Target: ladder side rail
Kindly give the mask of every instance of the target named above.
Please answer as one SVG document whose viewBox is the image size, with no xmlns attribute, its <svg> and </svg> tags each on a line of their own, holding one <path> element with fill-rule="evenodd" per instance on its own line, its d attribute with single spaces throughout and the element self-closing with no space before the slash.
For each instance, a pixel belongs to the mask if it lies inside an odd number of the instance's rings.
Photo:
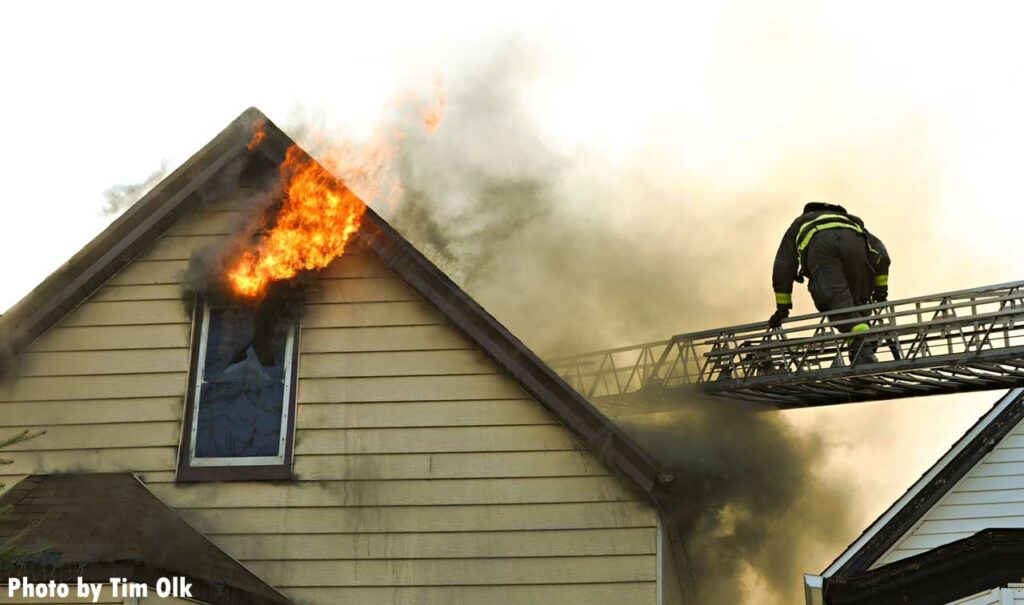
<svg viewBox="0 0 1024 605">
<path fill-rule="evenodd" d="M 906 324 L 896 327 L 895 331 L 908 333 L 912 330 L 926 328 L 930 330 L 939 329 L 943 331 L 942 338 L 952 340 L 953 334 L 961 324 L 971 323 L 976 319 L 989 319 L 1010 316 L 1024 316 L 1024 310 L 1006 309 L 981 315 L 977 318 L 962 316 L 944 315 L 941 310 L 936 312 L 933 319 L 921 324 Z M 833 340 L 841 340 L 850 337 L 848 333 L 839 332 L 835 334 L 799 338 L 801 344 Z M 743 352 L 755 352 L 768 349 L 778 348 L 780 344 L 776 341 L 768 344 L 744 347 Z M 859 333 L 858 336 L 876 336 L 893 330 L 874 327 Z M 850 324 L 857 319 L 837 321 L 835 325 Z M 715 341 L 697 343 L 704 345 Z M 722 355 L 726 353 L 717 352 L 713 355 Z M 789 339 L 787 343 L 793 343 L 795 339 Z M 946 350 L 954 350 L 950 344 Z M 715 349 L 720 352 L 725 349 Z"/>
<path fill-rule="evenodd" d="M 997 322 L 994 319 L 988 326 L 978 346 L 979 353 L 988 342 L 989 346 L 994 348 L 990 341 L 991 334 Z M 1002 302 L 1000 306 L 1000 311 L 1004 310 L 1008 307 L 1015 309 L 1017 301 L 1021 299 L 1019 293 L 1019 288 L 1013 288 L 1010 292 L 1017 295 L 1013 298 Z M 1005 318 L 1002 323 L 1004 327 L 1004 337 L 1008 338 L 1009 335 L 1006 329 L 1008 322 Z M 1009 346 L 1008 341 L 1004 340 L 1007 346 Z"/>
<path fill-rule="evenodd" d="M 919 312 L 940 311 L 946 309 L 956 309 L 981 304 L 990 304 L 1018 298 L 1017 289 L 1024 281 L 1012 288 L 1008 288 L 985 300 L 980 300 L 975 296 L 973 300 L 969 297 L 962 300 L 955 300 L 947 295 L 943 296 L 937 295 L 912 299 L 881 302 L 793 317 L 784 321 L 783 325 L 788 324 L 792 326 L 789 330 L 808 329 L 807 325 L 794 325 L 808 320 L 825 318 L 837 312 L 873 311 L 881 308 L 890 307 L 895 311 L 885 314 L 895 317 L 913 316 L 918 314 L 918 322 L 922 321 Z M 732 336 L 722 336 L 723 334 L 752 336 L 764 331 L 766 327 L 766 321 L 731 327 L 727 329 L 715 329 L 692 333 L 679 334 L 674 337 L 687 338 L 712 342 L 716 336 L 732 340 Z M 920 307 L 921 303 L 938 301 L 938 305 L 929 307 Z M 901 309 L 901 306 L 914 302 L 916 307 L 909 309 Z M 855 319 L 843 320 L 843 323 L 856 323 Z M 963 291 L 964 296 L 972 291 Z"/>
<path fill-rule="evenodd" d="M 637 381 L 637 390 L 643 387 L 645 380 L 647 359 L 650 355 L 649 347 L 646 346 L 641 348 L 635 362 L 626 377 L 625 384 L 619 387 L 621 392 L 632 392 L 631 386 L 635 377 Z"/>
<path fill-rule="evenodd" d="M 601 361 L 595 373 L 594 379 L 589 390 L 586 393 L 587 398 L 593 397 L 597 389 L 599 384 L 603 379 L 603 370 L 606 363 L 610 358 L 610 355 L 606 354 L 601 356 Z"/>
<path fill-rule="evenodd" d="M 914 326 L 914 324 L 902 324 L 896 323 L 896 318 L 902 316 L 918 315 L 918 310 L 909 310 L 911 311 L 879 313 L 870 318 L 873 321 L 883 323 L 887 321 L 893 326 L 889 331 L 894 330 L 898 331 L 905 330 Z M 800 332 L 811 330 L 817 331 L 820 326 L 816 324 L 811 326 L 793 327 L 782 330 L 772 331 L 791 337 Z M 837 328 L 862 323 L 863 319 L 855 317 L 828 323 L 831 326 Z M 729 338 L 718 338 L 701 341 L 703 345 L 712 345 L 719 341 L 734 340 L 738 337 L 734 336 Z M 741 335 L 739 337 L 758 338 L 764 335 L 765 331 L 763 327 L 758 332 Z M 991 313 L 979 315 L 984 318 L 1006 314 L 1005 308 Z M 939 318 L 942 314 L 943 309 L 939 308 L 933 316 L 932 323 L 941 322 Z M 963 322 L 967 320 L 962 316 L 947 316 L 952 318 L 947 323 Z M 872 327 L 872 333 L 878 334 L 882 331 Z M 1024 315 L 1024 312 L 1010 311 L 1010 313 Z"/>
<path fill-rule="evenodd" d="M 547 361 L 548 365 L 563 363 L 577 358 L 594 357 L 610 353 L 621 353 L 636 350 L 646 346 L 652 346 L 666 343 L 671 339 L 662 340 L 633 345 L 604 349 L 582 353 L 567 355 L 549 358 Z"/>
<path fill-rule="evenodd" d="M 710 381 L 710 376 L 714 368 L 711 364 L 716 363 L 716 358 L 704 354 L 702 360 L 699 373 L 698 382 L 706 382 Z M 722 351 L 731 356 L 733 353 L 732 347 L 726 349 L 727 345 L 722 343 L 716 343 L 713 348 L 713 351 Z"/>
<path fill-rule="evenodd" d="M 684 366 L 684 372 L 688 377 L 690 374 L 686 364 L 689 359 L 689 354 L 687 349 L 692 349 L 693 345 L 693 341 L 684 337 L 674 336 L 667 341 L 663 341 L 665 345 L 658 358 L 653 369 L 653 372 L 656 378 L 663 381 L 667 380 L 667 376 L 663 375 L 664 363 L 674 350 L 678 343 L 688 342 L 689 344 L 682 350 L 682 354 Z M 694 348 L 693 352 L 696 360 L 696 351 Z M 700 371 L 698 364 L 698 376 Z"/>
<path fill-rule="evenodd" d="M 691 346 L 678 341 L 674 341 L 668 345 L 671 350 L 670 354 L 672 361 L 667 366 L 663 363 L 657 371 L 658 373 L 654 379 L 655 383 L 664 386 L 671 386 L 675 380 L 680 380 L 682 384 L 690 384 L 692 379 L 687 362 L 690 357 L 690 350 Z"/>
</svg>

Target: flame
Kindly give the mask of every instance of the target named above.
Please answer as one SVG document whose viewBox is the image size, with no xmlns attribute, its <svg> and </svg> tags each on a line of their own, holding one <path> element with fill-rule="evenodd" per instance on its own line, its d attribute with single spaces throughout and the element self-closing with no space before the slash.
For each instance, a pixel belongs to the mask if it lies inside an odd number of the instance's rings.
<svg viewBox="0 0 1024 605">
<path fill-rule="evenodd" d="M 326 146 L 322 137 L 315 136 L 310 147 L 320 160 L 320 164 L 295 144 L 289 148 L 280 170 L 283 184 L 283 203 L 276 216 L 275 226 L 257 243 L 240 254 L 227 273 L 228 282 L 237 295 L 250 298 L 261 298 L 270 282 L 291 279 L 303 271 L 322 269 L 344 253 L 347 245 L 358 230 L 367 206 L 362 200 L 386 204 L 393 213 L 403 190 L 394 168 L 404 134 L 396 128 L 379 130 L 368 144 L 356 146 L 345 144 Z M 441 77 L 435 75 L 432 98 L 418 110 L 426 130 L 432 134 L 439 128 L 446 105 L 446 95 Z M 266 138 L 266 122 L 261 118 L 253 123 L 248 149 L 252 150 Z M 316 153 L 326 147 L 328 151 Z"/>
<path fill-rule="evenodd" d="M 423 119 L 423 124 L 427 131 L 432 134 L 436 132 L 440 126 L 447 103 L 447 97 L 443 82 L 439 75 L 435 75 L 434 82 L 434 97 L 429 104 L 421 108 L 421 115 Z"/>
<path fill-rule="evenodd" d="M 253 250 L 245 251 L 238 262 L 228 274 L 229 282 L 236 293 L 244 297 L 255 298 L 262 296 L 271 281 L 291 279 L 302 271 L 320 269 L 342 254 L 352 237 L 357 231 L 367 206 L 353 192 L 327 170 L 293 144 L 288 150 L 280 170 L 285 182 L 283 203 L 277 215 L 275 225 Z"/>
<path fill-rule="evenodd" d="M 263 141 L 266 135 L 265 128 L 266 124 L 264 119 L 261 117 L 253 122 L 252 127 L 253 134 L 247 145 L 247 149 L 251 151 Z"/>
</svg>

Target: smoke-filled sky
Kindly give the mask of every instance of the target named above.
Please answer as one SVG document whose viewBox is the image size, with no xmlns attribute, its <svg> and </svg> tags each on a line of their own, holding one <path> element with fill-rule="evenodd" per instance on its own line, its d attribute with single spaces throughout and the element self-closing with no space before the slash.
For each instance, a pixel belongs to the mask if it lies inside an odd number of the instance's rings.
<svg viewBox="0 0 1024 605">
<path fill-rule="evenodd" d="M 4 5 L 0 10 L 0 110 L 6 130 L 0 160 L 4 190 L 0 309 L 7 309 L 112 220 L 105 211 L 166 165 L 172 170 L 250 104 L 295 133 L 314 122 L 361 141 L 395 116 L 395 98 L 430 90 L 439 75 L 450 101 L 438 133 L 409 135 L 402 166 L 409 236 L 432 251 L 480 301 L 541 354 L 648 341 L 695 328 L 765 319 L 774 306 L 769 274 L 777 240 L 806 200 L 842 202 L 884 240 L 893 258 L 893 298 L 1024 278 L 1016 232 L 1024 222 L 1024 182 L 1015 171 L 1024 134 L 1024 42 L 1016 32 L 1023 9 L 1012 3 L 860 2 L 798 2 L 634 2 L 599 8 L 584 3 L 516 2 L 484 7 L 469 3 L 175 3 L 173 7 L 124 2 Z M 818 572 L 871 520 L 892 502 L 998 397 L 991 393 L 786 412 L 780 420 L 815 444 L 817 476 L 835 479 L 851 491 L 850 524 L 838 530 L 835 545 L 802 558 L 803 571 Z M 798 285 L 797 312 L 813 310 L 807 292 Z M 432 222 L 409 220 L 418 203 Z"/>
</svg>

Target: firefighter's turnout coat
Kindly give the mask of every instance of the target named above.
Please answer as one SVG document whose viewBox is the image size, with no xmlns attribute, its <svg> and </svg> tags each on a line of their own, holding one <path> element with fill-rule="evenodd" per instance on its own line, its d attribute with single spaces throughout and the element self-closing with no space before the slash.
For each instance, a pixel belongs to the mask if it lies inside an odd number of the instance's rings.
<svg viewBox="0 0 1024 605">
<path fill-rule="evenodd" d="M 821 312 L 867 304 L 875 288 L 888 285 L 890 259 L 883 242 L 867 231 L 861 218 L 836 210 L 820 210 L 803 214 L 794 221 L 783 237 L 774 262 L 773 283 L 777 305 L 787 306 L 792 304 L 793 282 L 809 278 L 808 286 L 816 308 Z M 836 315 L 830 317 L 834 321 L 847 318 Z"/>
</svg>

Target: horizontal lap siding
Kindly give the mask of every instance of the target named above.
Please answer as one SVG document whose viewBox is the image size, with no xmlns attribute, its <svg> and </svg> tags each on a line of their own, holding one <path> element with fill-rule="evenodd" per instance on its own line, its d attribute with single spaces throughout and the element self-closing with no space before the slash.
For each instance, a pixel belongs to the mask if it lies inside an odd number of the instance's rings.
<svg viewBox="0 0 1024 605">
<path fill-rule="evenodd" d="M 278 561 L 282 552 L 289 552 L 302 548 L 306 560 L 372 560 L 392 558 L 396 552 L 408 559 L 446 559 L 536 557 L 615 555 L 653 555 L 650 528 L 621 528 L 616 529 L 600 529 L 470 532 L 369 533 L 329 534 L 305 533 L 284 535 L 278 534 L 248 534 L 222 535 L 215 537 L 221 545 L 249 561 Z"/>
<path fill-rule="evenodd" d="M 298 422 L 300 428 L 364 428 L 438 426 L 454 424 L 458 426 L 480 426 L 557 424 L 556 420 L 532 400 L 524 399 L 495 400 L 421 401 L 411 405 L 406 402 L 342 403 L 320 403 L 300 404 Z"/>
<path fill-rule="evenodd" d="M 1012 583 L 1007 586 L 984 591 L 976 594 L 947 604 L 948 605 L 1006 605 L 1010 604 L 1019 605 L 1024 605 L 1024 589 L 1020 583 Z"/>
<path fill-rule="evenodd" d="M 448 506 L 486 504 L 512 504 L 594 502 L 631 502 L 634 496 L 623 487 L 616 477 L 556 477 L 400 480 L 309 480 L 290 485 L 258 484 L 250 486 L 244 491 L 222 489 L 218 484 L 195 485 L 184 488 L 170 484 L 151 484 L 152 491 L 163 499 L 174 502 L 175 508 L 224 508 L 357 507 L 374 506 L 385 507 L 429 505 Z"/>
<path fill-rule="evenodd" d="M 248 507 L 201 509 L 181 509 L 182 515 L 203 532 L 209 534 L 372 533 L 473 532 L 595 529 L 629 527 L 654 529 L 653 511 L 645 502 L 600 502 L 583 505 L 579 503 L 381 507 L 367 506 L 342 509 L 321 507 L 257 508 Z M 304 558 L 305 553 L 298 551 L 288 554 L 292 558 Z"/>
<path fill-rule="evenodd" d="M 293 483 L 173 483 L 185 389 L 191 322 L 182 299 L 181 281 L 193 252 L 219 241 L 246 217 L 231 209 L 186 217 L 23 354 L 16 369 L 20 379 L 0 389 L 0 423 L 13 429 L 44 428 L 47 434 L 12 449 L 0 480 L 10 483 L 31 472 L 128 471 L 138 472 L 156 494 L 233 556 L 302 603 L 653 603 L 655 599 L 655 511 L 583 447 L 578 440 L 375 257 L 357 249 L 327 269 L 310 293 L 301 327 L 296 448 Z"/>
<path fill-rule="evenodd" d="M 977 465 L 946 494 L 896 546 L 876 563 L 875 567 L 921 553 L 945 544 L 968 537 L 981 530 L 992 528 L 1024 528 L 1024 426 L 1017 426 Z"/>
<path fill-rule="evenodd" d="M 996 588 L 997 589 L 987 590 L 965 598 L 952 602 L 946 605 L 1000 605 L 1002 602 L 1000 589 Z"/>
<path fill-rule="evenodd" d="M 308 587 L 294 588 L 287 592 L 296 603 L 356 603 L 363 605 L 519 605 L 531 603 L 545 604 L 628 605 L 647 605 L 656 602 L 655 582 L 560 584 L 554 582 L 531 585 L 495 585 L 473 586 L 357 587 L 344 589 Z"/>
<path fill-rule="evenodd" d="M 610 582 L 648 582 L 656 580 L 653 567 L 648 564 L 648 555 L 603 555 L 594 557 L 558 557 L 447 559 L 410 559 L 309 561 L 249 561 L 249 567 L 272 584 L 309 587 L 316 586 L 386 586 L 403 585 L 426 586 L 505 584 L 521 584 L 536 583 L 536 579 L 557 579 L 564 583 Z"/>
</svg>

